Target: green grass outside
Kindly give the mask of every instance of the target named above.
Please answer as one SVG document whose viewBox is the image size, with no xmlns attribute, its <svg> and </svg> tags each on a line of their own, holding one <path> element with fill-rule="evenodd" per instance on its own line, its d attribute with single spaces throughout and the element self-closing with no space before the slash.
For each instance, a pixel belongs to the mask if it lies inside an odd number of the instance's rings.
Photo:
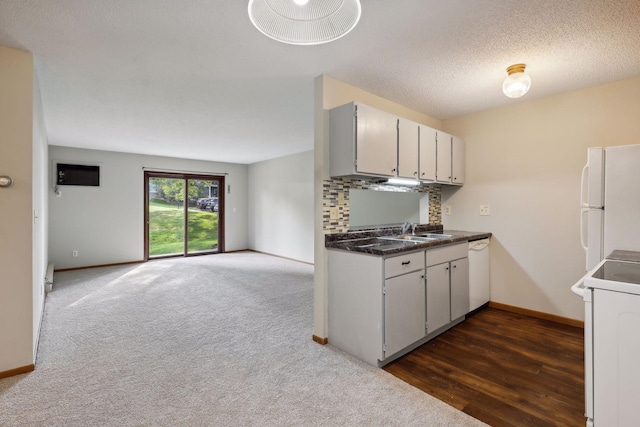
<svg viewBox="0 0 640 427">
<path fill-rule="evenodd" d="M 173 205 L 163 200 L 157 199 L 151 199 L 149 205 L 149 255 L 152 256 L 184 253 L 184 212 L 182 206 Z M 218 244 L 218 214 L 215 212 L 201 211 L 195 208 L 189 208 L 189 218 L 188 229 L 189 243 L 188 252 L 215 250 Z"/>
</svg>

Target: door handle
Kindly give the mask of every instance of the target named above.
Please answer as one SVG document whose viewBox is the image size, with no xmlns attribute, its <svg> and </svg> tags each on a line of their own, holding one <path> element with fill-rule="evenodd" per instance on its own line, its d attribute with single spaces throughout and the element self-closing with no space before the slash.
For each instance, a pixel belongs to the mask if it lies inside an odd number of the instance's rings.
<svg viewBox="0 0 640 427">
<path fill-rule="evenodd" d="M 587 174 L 589 170 L 589 164 L 587 163 L 583 168 L 581 173 L 580 202 L 581 207 L 585 207 L 587 204 L 584 200 L 585 190 L 585 186 Z"/>
</svg>

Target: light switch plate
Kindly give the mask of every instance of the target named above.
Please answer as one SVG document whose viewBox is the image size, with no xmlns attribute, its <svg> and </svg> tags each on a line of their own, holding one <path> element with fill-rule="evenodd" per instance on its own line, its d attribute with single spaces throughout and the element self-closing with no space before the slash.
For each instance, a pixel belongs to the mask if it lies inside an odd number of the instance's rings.
<svg viewBox="0 0 640 427">
<path fill-rule="evenodd" d="M 446 205 L 445 208 L 445 214 L 447 215 L 451 215 L 452 210 L 451 205 Z"/>
</svg>

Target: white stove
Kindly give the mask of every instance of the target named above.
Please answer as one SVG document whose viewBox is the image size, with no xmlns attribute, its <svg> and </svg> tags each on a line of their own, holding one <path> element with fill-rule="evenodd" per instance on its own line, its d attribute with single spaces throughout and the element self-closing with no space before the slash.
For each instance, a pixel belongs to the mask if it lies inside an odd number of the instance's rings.
<svg viewBox="0 0 640 427">
<path fill-rule="evenodd" d="M 638 426 L 639 422 L 636 408 L 640 399 L 640 318 L 640 261 L 640 253 L 614 251 L 610 258 L 602 260 L 599 264 L 572 287 L 572 291 L 583 298 L 585 303 L 585 404 L 588 427 Z"/>
</svg>

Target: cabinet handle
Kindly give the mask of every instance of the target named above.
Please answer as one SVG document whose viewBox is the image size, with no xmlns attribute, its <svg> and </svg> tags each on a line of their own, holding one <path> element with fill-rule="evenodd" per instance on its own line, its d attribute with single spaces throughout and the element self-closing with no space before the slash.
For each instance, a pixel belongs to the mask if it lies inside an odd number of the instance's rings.
<svg viewBox="0 0 640 427">
<path fill-rule="evenodd" d="M 448 271 L 449 269 L 449 267 L 447 267 L 446 266 L 445 271 Z"/>
<path fill-rule="evenodd" d="M 414 176 L 417 176 L 418 174 L 417 170 L 415 173 L 414 171 Z"/>
<path fill-rule="evenodd" d="M 393 168 L 392 171 L 394 174 L 396 172 L 396 168 Z"/>
<path fill-rule="evenodd" d="M 424 176 L 426 174 L 424 172 L 420 175 Z"/>
<path fill-rule="evenodd" d="M 411 261 L 405 261 L 400 264 L 402 265 L 409 265 Z"/>
<path fill-rule="evenodd" d="M 456 268 L 457 266 L 458 265 L 453 265 L 453 268 Z"/>
</svg>

